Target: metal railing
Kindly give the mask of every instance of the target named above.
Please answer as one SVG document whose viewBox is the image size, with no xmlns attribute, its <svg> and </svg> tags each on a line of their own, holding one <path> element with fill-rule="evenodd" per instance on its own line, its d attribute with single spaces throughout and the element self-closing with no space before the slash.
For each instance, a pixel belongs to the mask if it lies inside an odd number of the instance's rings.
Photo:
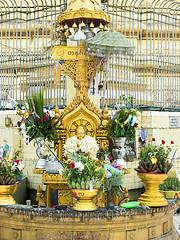
<svg viewBox="0 0 180 240">
<path fill-rule="evenodd" d="M 126 58 L 122 56 L 113 56 L 111 59 L 111 71 L 108 80 L 103 79 L 104 89 L 101 94 L 101 106 L 107 104 L 110 108 L 120 104 L 133 105 L 139 106 L 148 109 L 163 109 L 180 110 L 180 34 L 180 2 L 172 0 L 160 0 L 148 1 L 143 0 L 139 1 L 135 0 L 114 0 L 108 3 L 104 3 L 104 9 L 106 9 L 112 17 L 112 21 L 111 30 L 115 31 L 119 31 L 126 36 L 129 41 L 134 45 L 136 49 L 132 58 Z"/>
<path fill-rule="evenodd" d="M 59 15 L 66 7 L 66 2 L 62 0 L 57 1 L 55 0 L 48 1 L 44 0 L 39 1 L 33 0 L 28 0 L 20 1 L 20 5 L 17 5 L 15 0 L 0 0 L 0 51 L 1 55 L 0 62 L 0 104 L 2 109 L 6 105 L 8 96 L 16 100 L 18 103 L 23 104 L 26 100 L 26 94 L 31 92 L 40 87 L 43 88 L 46 101 L 45 104 L 49 106 L 62 105 L 66 105 L 66 76 L 62 76 L 59 80 L 59 85 L 55 85 L 55 71 L 54 67 L 55 63 L 51 56 L 52 47 L 59 43 L 58 36 L 56 22 L 57 15 Z"/>
<path fill-rule="evenodd" d="M 116 105 L 123 104 L 155 109 L 163 109 L 180 110 L 180 85 L 179 81 L 180 73 L 180 2 L 173 0 L 157 0 L 151 1 L 143 0 L 139 1 L 135 0 L 110 0 L 102 3 L 102 8 L 111 15 L 111 22 L 110 27 L 112 31 L 119 31 L 126 36 L 129 41 L 134 45 L 136 49 L 132 57 L 127 57 L 116 55 L 112 56 L 110 63 L 110 71 L 108 79 L 105 79 L 103 72 L 100 73 L 99 80 L 103 87 L 100 92 L 101 104 L 102 108 L 106 104 L 112 108 Z M 7 102 L 8 95 L 22 105 L 26 100 L 26 94 L 39 87 L 43 88 L 45 92 L 46 104 L 50 107 L 66 105 L 67 96 L 66 95 L 66 75 L 61 75 L 59 81 L 59 85 L 55 85 L 55 71 L 54 67 L 55 63 L 51 56 L 51 51 L 54 46 L 59 44 L 59 36 L 58 27 L 56 23 L 57 16 L 66 9 L 66 0 L 23 0 L 18 6 L 15 0 L 0 0 L 0 51 L 1 55 L 0 62 L 0 105 L 3 110 Z"/>
</svg>

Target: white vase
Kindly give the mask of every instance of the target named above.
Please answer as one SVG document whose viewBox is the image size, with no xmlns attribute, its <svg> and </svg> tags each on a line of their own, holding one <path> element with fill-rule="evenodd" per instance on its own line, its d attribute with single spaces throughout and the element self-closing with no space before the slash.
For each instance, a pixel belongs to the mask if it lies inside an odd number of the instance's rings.
<svg viewBox="0 0 180 240">
<path fill-rule="evenodd" d="M 115 164 L 118 164 L 123 165 L 121 166 L 125 169 L 127 169 L 127 165 L 124 159 L 124 157 L 126 153 L 125 147 L 126 137 L 122 137 L 113 139 L 114 141 L 114 147 L 112 151 L 113 156 L 115 160 Z"/>
</svg>

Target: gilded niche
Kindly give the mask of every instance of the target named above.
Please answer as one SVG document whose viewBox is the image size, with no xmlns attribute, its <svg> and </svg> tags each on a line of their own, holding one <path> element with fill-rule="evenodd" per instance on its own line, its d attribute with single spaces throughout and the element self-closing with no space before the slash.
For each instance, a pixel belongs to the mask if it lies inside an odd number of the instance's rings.
<svg viewBox="0 0 180 240">
<path fill-rule="evenodd" d="M 84 95 L 82 91 L 80 91 L 80 94 L 74 98 L 73 102 L 65 108 L 63 112 L 64 114 L 63 118 L 62 118 L 60 123 L 56 126 L 58 133 L 59 136 L 61 137 L 59 141 L 55 143 L 55 149 L 56 149 L 59 156 L 62 161 L 65 161 L 63 151 L 64 153 L 63 147 L 67 138 L 69 138 L 77 134 L 77 130 L 79 126 L 83 126 L 85 133 L 86 134 L 90 136 L 95 137 L 99 145 L 99 147 L 104 148 L 108 146 L 108 143 L 106 130 L 106 126 L 108 122 L 109 117 L 108 116 L 108 111 L 107 106 L 102 113 L 101 109 L 97 109 L 87 96 Z M 55 118 L 58 119 L 60 115 L 60 111 L 56 106 L 55 113 Z"/>
</svg>

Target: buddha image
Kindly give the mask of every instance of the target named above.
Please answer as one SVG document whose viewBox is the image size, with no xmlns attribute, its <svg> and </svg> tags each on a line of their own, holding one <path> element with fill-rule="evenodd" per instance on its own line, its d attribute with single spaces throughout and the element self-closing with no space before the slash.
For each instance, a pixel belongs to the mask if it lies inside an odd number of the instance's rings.
<svg viewBox="0 0 180 240">
<path fill-rule="evenodd" d="M 76 135 L 79 141 L 80 139 L 80 141 L 85 137 L 86 133 L 86 130 L 84 126 L 83 125 L 79 125 L 76 130 Z"/>
</svg>

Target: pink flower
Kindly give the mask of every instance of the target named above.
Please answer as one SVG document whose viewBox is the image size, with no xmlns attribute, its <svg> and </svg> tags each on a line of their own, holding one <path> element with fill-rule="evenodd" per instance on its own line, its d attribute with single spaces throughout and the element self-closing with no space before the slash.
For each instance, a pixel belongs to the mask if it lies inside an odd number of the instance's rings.
<svg viewBox="0 0 180 240">
<path fill-rule="evenodd" d="M 42 120 L 46 121 L 46 117 Z"/>
<path fill-rule="evenodd" d="M 75 166 L 75 165 L 72 161 L 72 163 L 70 163 L 70 165 L 73 169 Z"/>
<path fill-rule="evenodd" d="M 165 141 L 163 139 L 162 142 L 163 146 L 165 143 Z"/>
<path fill-rule="evenodd" d="M 113 158 L 112 156 L 109 156 L 109 159 L 110 161 L 114 159 Z"/>
<path fill-rule="evenodd" d="M 175 141 L 171 140 L 171 144 L 174 144 L 174 142 Z"/>
<path fill-rule="evenodd" d="M 152 138 L 152 141 L 155 141 L 155 138 Z"/>
<path fill-rule="evenodd" d="M 49 116 L 46 116 L 46 120 L 49 120 Z"/>
<path fill-rule="evenodd" d="M 58 137 L 58 140 L 62 140 L 62 138 L 60 137 Z"/>
</svg>

